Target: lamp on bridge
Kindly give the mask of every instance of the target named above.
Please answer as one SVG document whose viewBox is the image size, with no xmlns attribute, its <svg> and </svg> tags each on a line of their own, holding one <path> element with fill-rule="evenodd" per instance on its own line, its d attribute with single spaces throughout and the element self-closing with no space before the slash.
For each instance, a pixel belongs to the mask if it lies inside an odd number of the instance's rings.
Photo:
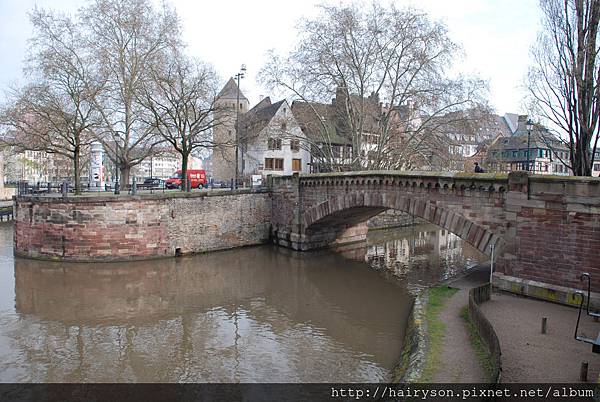
<svg viewBox="0 0 600 402">
<path fill-rule="evenodd" d="M 530 138 L 531 132 L 533 128 L 533 123 L 531 119 L 528 119 L 526 123 L 527 133 L 528 133 L 527 148 L 527 161 L 526 170 L 530 172 Z"/>
<path fill-rule="evenodd" d="M 246 71 L 246 65 L 242 63 L 241 67 L 240 72 L 235 75 L 237 82 L 237 91 L 236 114 L 236 130 L 235 164 L 235 188 L 237 188 L 239 180 L 239 146 L 240 148 L 239 128 L 240 90 L 240 79 L 243 78 Z M 242 156 L 242 162 L 243 160 L 243 154 Z"/>
</svg>

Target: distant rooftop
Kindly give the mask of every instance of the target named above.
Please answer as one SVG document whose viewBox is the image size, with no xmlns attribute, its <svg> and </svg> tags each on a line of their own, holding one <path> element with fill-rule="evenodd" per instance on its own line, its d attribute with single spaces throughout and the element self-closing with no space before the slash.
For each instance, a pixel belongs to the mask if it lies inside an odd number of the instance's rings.
<svg viewBox="0 0 600 402">
<path fill-rule="evenodd" d="M 231 77 L 224 87 L 220 92 L 216 98 L 223 99 L 237 99 L 238 95 L 238 87 L 234 79 Z M 248 101 L 248 100 L 239 89 L 239 99 Z"/>
<path fill-rule="evenodd" d="M 505 113 L 504 118 L 512 134 L 516 131 L 518 127 L 519 115 L 514 113 Z"/>
</svg>

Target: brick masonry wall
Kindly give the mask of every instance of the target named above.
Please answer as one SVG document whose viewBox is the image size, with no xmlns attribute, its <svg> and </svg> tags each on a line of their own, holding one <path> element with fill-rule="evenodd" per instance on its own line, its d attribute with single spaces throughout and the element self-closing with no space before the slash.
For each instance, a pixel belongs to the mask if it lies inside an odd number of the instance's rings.
<svg viewBox="0 0 600 402">
<path fill-rule="evenodd" d="M 537 176 L 528 179 L 524 176 L 515 182 L 508 194 L 506 208 L 510 228 L 505 237 L 506 246 L 498 261 L 498 270 L 508 276 L 578 289 L 585 289 L 585 284 L 580 279 L 581 273 L 586 272 L 591 274 L 593 291 L 600 289 L 600 181 L 596 178 L 548 178 Z"/>
<path fill-rule="evenodd" d="M 78 261 L 140 259 L 173 256 L 177 253 L 195 253 L 263 243 L 269 239 L 271 202 L 269 193 L 252 193 L 239 191 L 234 193 L 204 193 L 127 196 L 118 197 L 102 196 L 71 197 L 66 200 L 27 196 L 17 197 L 15 205 L 15 225 L 14 248 L 16 255 L 28 257 Z"/>
</svg>

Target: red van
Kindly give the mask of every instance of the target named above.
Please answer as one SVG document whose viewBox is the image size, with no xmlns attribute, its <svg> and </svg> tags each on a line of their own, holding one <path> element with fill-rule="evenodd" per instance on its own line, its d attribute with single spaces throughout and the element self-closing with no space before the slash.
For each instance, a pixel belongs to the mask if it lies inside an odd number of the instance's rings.
<svg viewBox="0 0 600 402">
<path fill-rule="evenodd" d="M 191 188 L 202 188 L 207 186 L 206 175 L 205 170 L 186 170 L 187 177 L 191 184 Z M 166 180 L 165 186 L 170 189 L 175 188 L 181 188 L 182 182 L 182 170 L 177 170 L 170 178 Z"/>
</svg>

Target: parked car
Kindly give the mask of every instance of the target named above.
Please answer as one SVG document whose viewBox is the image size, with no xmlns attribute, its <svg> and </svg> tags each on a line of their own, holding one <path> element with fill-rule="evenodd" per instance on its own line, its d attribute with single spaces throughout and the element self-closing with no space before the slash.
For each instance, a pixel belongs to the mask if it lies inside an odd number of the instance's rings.
<svg viewBox="0 0 600 402">
<path fill-rule="evenodd" d="M 159 178 L 146 178 L 142 184 L 141 187 L 151 189 L 161 189 L 165 187 L 165 181 Z"/>
<path fill-rule="evenodd" d="M 186 172 L 187 178 L 190 182 L 192 188 L 198 188 L 200 189 L 207 186 L 206 174 L 205 170 L 187 170 Z M 168 179 L 167 179 L 165 184 L 167 188 L 181 188 L 182 184 L 182 170 L 178 170 Z"/>
<path fill-rule="evenodd" d="M 227 181 L 213 180 L 212 183 L 207 184 L 210 186 L 212 186 L 212 188 L 230 188 L 231 186 L 231 181 Z"/>
</svg>

